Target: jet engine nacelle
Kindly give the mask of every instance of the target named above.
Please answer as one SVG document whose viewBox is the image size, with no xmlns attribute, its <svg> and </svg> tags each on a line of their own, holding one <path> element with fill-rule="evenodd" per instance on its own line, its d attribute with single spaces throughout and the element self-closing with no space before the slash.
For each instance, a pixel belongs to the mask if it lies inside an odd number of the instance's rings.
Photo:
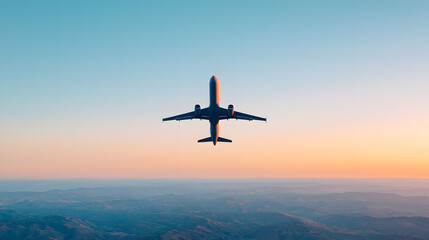
<svg viewBox="0 0 429 240">
<path fill-rule="evenodd" d="M 234 107 L 231 103 L 228 107 L 228 117 L 232 117 L 234 113 Z"/>
<path fill-rule="evenodd" d="M 200 117 L 201 115 L 201 108 L 199 104 L 195 105 L 195 113 L 196 117 Z"/>
</svg>

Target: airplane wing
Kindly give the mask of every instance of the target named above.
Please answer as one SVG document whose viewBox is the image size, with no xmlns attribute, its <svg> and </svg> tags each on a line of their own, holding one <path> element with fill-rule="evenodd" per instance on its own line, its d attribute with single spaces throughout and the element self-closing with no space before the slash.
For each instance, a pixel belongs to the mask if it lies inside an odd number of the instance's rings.
<svg viewBox="0 0 429 240">
<path fill-rule="evenodd" d="M 243 113 L 236 111 L 235 110 L 232 117 L 229 117 L 228 114 L 228 110 L 224 108 L 221 108 L 220 120 L 227 119 L 247 120 L 250 121 L 254 120 L 263 121 L 267 121 L 266 118 L 264 118 L 248 114 Z"/>
<path fill-rule="evenodd" d="M 208 120 L 209 119 L 208 115 L 208 108 L 203 108 L 205 109 L 201 109 L 201 115 L 197 117 L 194 111 L 178 115 L 161 119 L 164 121 L 169 121 L 174 120 L 179 121 L 183 120 L 200 119 L 204 119 Z"/>
</svg>

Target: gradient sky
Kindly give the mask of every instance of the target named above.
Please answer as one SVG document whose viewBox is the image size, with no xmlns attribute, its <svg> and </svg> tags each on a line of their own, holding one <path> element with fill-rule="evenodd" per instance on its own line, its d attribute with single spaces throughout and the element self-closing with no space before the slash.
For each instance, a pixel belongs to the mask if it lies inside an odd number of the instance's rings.
<svg viewBox="0 0 429 240">
<path fill-rule="evenodd" d="M 372 1 L 96 1 L 0 1 L 0 178 L 154 178 L 341 177 L 429 177 L 429 1 Z M 209 136 L 209 123 L 205 121 L 161 122 L 161 118 L 193 110 L 195 103 L 207 107 L 209 78 L 214 74 L 219 78 L 221 107 L 233 103 L 236 110 L 267 117 L 269 122 L 224 121 L 220 123 L 220 136 L 232 139 L 233 144 L 196 144 L 197 140 Z"/>
</svg>

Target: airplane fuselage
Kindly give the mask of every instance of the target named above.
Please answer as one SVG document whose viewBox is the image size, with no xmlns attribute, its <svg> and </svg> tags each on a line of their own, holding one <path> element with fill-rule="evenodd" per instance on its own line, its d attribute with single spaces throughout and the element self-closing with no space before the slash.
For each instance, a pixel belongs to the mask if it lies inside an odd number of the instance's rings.
<svg viewBox="0 0 429 240">
<path fill-rule="evenodd" d="M 212 76 L 210 80 L 209 87 L 210 97 L 209 112 L 210 132 L 212 141 L 215 146 L 216 144 L 218 139 L 219 133 L 219 117 L 220 113 L 219 100 L 219 88 L 218 79 L 214 76 Z"/>
</svg>

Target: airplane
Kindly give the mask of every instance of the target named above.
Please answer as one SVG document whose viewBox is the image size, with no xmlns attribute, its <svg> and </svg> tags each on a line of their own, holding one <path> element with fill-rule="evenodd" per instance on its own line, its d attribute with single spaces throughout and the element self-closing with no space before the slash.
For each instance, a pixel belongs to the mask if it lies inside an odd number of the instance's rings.
<svg viewBox="0 0 429 240">
<path fill-rule="evenodd" d="M 219 137 L 219 120 L 225 120 L 231 119 L 242 120 L 246 120 L 253 121 L 251 120 L 266 121 L 268 119 L 260 117 L 247 114 L 236 111 L 234 111 L 234 107 L 231 103 L 227 109 L 223 108 L 219 106 L 219 85 L 217 77 L 213 75 L 210 79 L 209 86 L 210 103 L 209 107 L 201 109 L 200 105 L 198 104 L 195 105 L 194 111 L 162 119 L 164 123 L 164 121 L 169 121 L 174 120 L 178 121 L 187 120 L 198 119 L 203 120 L 209 120 L 210 124 L 210 132 L 211 136 L 206 138 L 201 139 L 197 141 L 198 143 L 205 142 L 212 142 L 215 146 L 217 142 L 231 142 L 233 141 L 225 138 Z"/>
</svg>

